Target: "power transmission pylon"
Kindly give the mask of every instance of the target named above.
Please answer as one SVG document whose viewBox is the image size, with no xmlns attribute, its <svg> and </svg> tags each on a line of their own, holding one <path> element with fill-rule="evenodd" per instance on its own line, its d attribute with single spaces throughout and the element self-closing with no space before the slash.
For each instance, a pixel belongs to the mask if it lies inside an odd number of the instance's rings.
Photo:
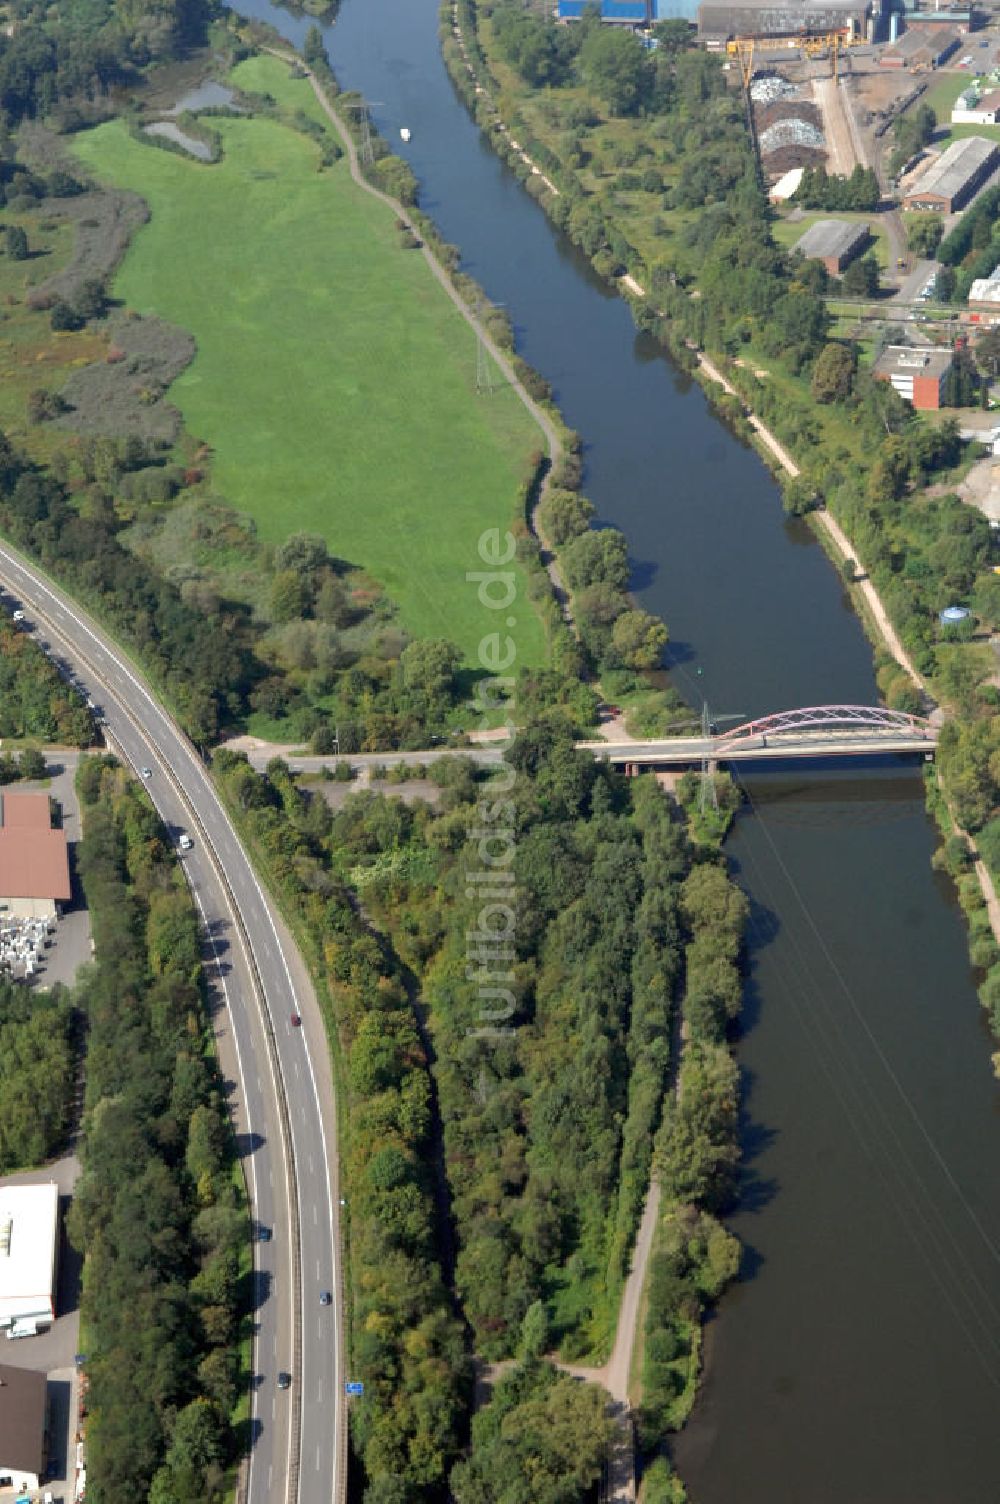
<svg viewBox="0 0 1000 1504">
<path fill-rule="evenodd" d="M 477 355 L 476 390 L 479 395 L 492 395 L 495 389 L 493 362 L 486 345 L 483 333 L 483 321 L 486 304 L 484 300 L 480 299 L 476 312 Z M 493 304 L 492 307 L 501 308 L 503 304 Z"/>
<path fill-rule="evenodd" d="M 362 99 L 358 104 L 346 104 L 346 108 L 359 111 L 359 123 L 361 138 L 359 153 L 361 165 L 366 168 L 371 168 L 375 161 L 370 112 L 372 108 L 381 106 L 383 102 L 377 101 L 366 101 Z"/>
<path fill-rule="evenodd" d="M 711 715 L 707 699 L 703 704 L 699 719 L 679 724 L 700 726 L 703 743 L 700 772 L 699 803 L 699 811 L 704 814 L 709 804 L 718 812 L 718 797 L 712 758 L 707 744 L 717 732 L 717 726 L 722 722 L 743 722 L 746 718 L 744 714 Z"/>
</svg>

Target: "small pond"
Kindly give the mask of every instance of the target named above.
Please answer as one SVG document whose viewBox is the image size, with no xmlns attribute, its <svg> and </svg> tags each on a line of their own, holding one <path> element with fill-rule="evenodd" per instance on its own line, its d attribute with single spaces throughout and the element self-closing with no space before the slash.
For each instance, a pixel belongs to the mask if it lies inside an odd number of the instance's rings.
<svg viewBox="0 0 1000 1504">
<path fill-rule="evenodd" d="M 144 127 L 145 133 L 169 139 L 179 145 L 188 153 L 201 161 L 208 162 L 212 161 L 212 152 L 207 144 L 185 133 L 173 122 L 159 121 Z"/>
<path fill-rule="evenodd" d="M 182 96 L 172 108 L 164 114 L 176 116 L 187 111 L 195 112 L 208 108 L 238 108 L 233 104 L 234 94 L 232 90 L 217 81 L 207 80 Z"/>
</svg>

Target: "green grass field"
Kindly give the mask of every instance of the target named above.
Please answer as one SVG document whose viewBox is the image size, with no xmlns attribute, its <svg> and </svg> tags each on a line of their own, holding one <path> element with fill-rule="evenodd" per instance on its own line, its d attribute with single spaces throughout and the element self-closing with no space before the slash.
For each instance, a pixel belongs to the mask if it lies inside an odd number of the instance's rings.
<svg viewBox="0 0 1000 1504">
<path fill-rule="evenodd" d="M 939 126 L 932 145 L 941 150 L 952 141 L 971 136 L 980 136 L 987 139 L 1000 140 L 1000 125 L 960 124 L 954 125 L 950 123 L 951 111 L 960 95 L 973 84 L 977 76 L 973 68 L 956 73 L 942 74 L 919 100 L 911 108 L 928 105 L 935 110 Z M 986 90 L 996 87 L 987 81 L 984 86 Z M 966 52 L 960 51 L 956 56 L 965 56 Z M 975 58 L 975 49 L 968 49 Z"/>
<path fill-rule="evenodd" d="M 190 433 L 213 447 L 213 486 L 230 504 L 252 515 L 263 538 L 277 541 L 300 529 L 323 533 L 335 555 L 371 570 L 399 605 L 404 623 L 416 636 L 448 636 L 473 661 L 479 640 L 497 627 L 464 576 L 479 567 L 476 544 L 484 528 L 509 526 L 515 519 L 518 483 L 542 437 L 511 390 L 476 396 L 476 338 L 433 279 L 421 255 L 400 248 L 392 214 L 352 184 L 345 163 L 321 172 L 317 146 L 276 120 L 213 119 L 223 141 L 223 161 L 207 166 L 139 143 L 115 120 L 78 139 L 77 153 L 97 178 L 141 192 L 152 210 L 116 277 L 113 293 L 132 309 L 159 314 L 194 333 L 198 357 L 170 390 Z M 275 60 L 257 58 L 238 80 L 247 88 L 266 89 L 284 104 L 314 113 L 312 91 Z M 545 659 L 543 628 L 525 599 L 523 578 L 515 639 L 519 665 Z"/>
</svg>

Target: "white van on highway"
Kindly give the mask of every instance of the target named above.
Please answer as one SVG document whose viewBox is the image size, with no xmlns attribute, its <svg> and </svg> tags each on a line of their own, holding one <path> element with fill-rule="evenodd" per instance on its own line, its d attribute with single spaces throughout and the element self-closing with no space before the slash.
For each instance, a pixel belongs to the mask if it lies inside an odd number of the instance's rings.
<svg viewBox="0 0 1000 1504">
<path fill-rule="evenodd" d="M 193 841 L 190 835 L 185 832 L 179 836 L 178 845 L 180 850 L 185 851 L 191 850 L 193 846 Z"/>
</svg>

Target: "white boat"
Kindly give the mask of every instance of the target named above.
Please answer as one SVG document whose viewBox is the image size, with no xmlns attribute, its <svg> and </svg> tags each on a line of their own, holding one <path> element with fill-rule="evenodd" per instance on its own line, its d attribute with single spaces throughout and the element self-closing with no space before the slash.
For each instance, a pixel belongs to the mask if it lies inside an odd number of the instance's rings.
<svg viewBox="0 0 1000 1504">
<path fill-rule="evenodd" d="M 409 142 L 411 138 L 411 133 L 410 129 L 406 127 L 402 127 L 400 130 L 400 136 L 403 142 Z"/>
</svg>

